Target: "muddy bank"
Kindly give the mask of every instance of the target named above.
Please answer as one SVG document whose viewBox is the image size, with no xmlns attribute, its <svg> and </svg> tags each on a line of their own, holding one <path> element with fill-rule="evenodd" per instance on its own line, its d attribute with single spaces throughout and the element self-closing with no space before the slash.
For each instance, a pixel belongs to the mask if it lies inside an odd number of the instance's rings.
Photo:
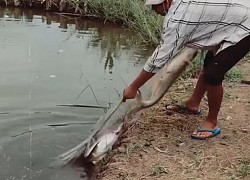
<svg viewBox="0 0 250 180">
<path fill-rule="evenodd" d="M 225 92 L 224 99 L 219 117 L 219 125 L 222 129 L 222 133 L 218 136 L 209 140 L 203 141 L 192 140 L 190 136 L 194 129 L 200 125 L 206 116 L 208 108 L 206 96 L 203 100 L 201 108 L 203 112 L 202 116 L 186 115 L 166 111 L 165 105 L 175 103 L 190 95 L 197 79 L 186 79 L 175 83 L 171 89 L 159 103 L 155 106 L 139 113 L 133 118 L 129 128 L 123 139 L 121 146 L 115 149 L 110 156 L 108 163 L 104 162 L 104 166 L 102 171 L 99 176 L 99 179 L 106 180 L 111 180 L 115 179 L 120 180 L 128 179 L 133 180 L 141 179 L 148 180 L 158 180 L 175 179 L 179 180 L 188 179 L 249 179 L 250 175 L 250 158 L 249 154 L 250 128 L 249 124 L 250 110 L 250 102 L 249 100 L 250 86 L 239 82 L 236 83 L 224 82 Z M 249 79 L 250 61 L 246 60 L 236 66 L 245 74 L 244 79 Z"/>
</svg>

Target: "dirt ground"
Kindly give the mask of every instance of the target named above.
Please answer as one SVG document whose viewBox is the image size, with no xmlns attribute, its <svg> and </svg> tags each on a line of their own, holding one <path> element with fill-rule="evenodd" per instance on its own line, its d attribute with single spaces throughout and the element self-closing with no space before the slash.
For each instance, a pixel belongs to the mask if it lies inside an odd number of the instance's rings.
<svg viewBox="0 0 250 180">
<path fill-rule="evenodd" d="M 196 79 L 182 80 L 175 84 L 161 101 L 153 107 L 140 112 L 133 117 L 129 128 L 121 145 L 110 154 L 110 161 L 104 166 L 103 170 L 99 176 L 99 179 L 106 180 L 160 180 L 173 179 L 177 180 L 206 179 L 219 179 L 223 180 L 250 179 L 250 97 L 250 85 L 244 84 L 240 82 L 234 83 L 224 82 L 225 92 L 223 103 L 219 116 L 219 126 L 222 130 L 221 134 L 213 138 L 204 141 L 191 139 L 190 136 L 194 129 L 200 125 L 204 119 L 208 111 L 206 96 L 202 102 L 202 115 L 187 115 L 165 111 L 166 104 L 171 104 L 182 99 L 190 94 L 196 82 Z M 244 74 L 244 79 L 250 80 L 250 59 L 242 62 L 238 67 Z"/>
</svg>

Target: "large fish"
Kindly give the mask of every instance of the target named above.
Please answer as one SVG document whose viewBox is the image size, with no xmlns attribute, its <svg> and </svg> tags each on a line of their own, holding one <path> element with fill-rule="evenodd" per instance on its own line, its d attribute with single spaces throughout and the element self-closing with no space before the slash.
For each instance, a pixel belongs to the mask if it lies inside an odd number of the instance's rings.
<svg viewBox="0 0 250 180">
<path fill-rule="evenodd" d="M 55 165 L 65 165 L 71 163 L 78 162 L 84 167 L 87 174 L 92 174 L 89 169 L 102 160 L 105 156 L 112 148 L 122 133 L 125 117 L 131 113 L 135 113 L 145 108 L 152 106 L 158 102 L 164 95 L 174 82 L 195 57 L 197 53 L 197 50 L 186 47 L 176 56 L 165 65 L 158 74 L 157 74 L 152 78 L 153 86 L 151 89 L 151 96 L 148 100 L 144 100 L 140 91 L 139 91 L 134 99 L 123 102 L 121 101 L 110 110 L 106 114 L 103 118 L 100 119 L 97 126 L 93 132 L 90 137 L 74 148 L 63 154 L 58 157 L 54 164 Z"/>
<path fill-rule="evenodd" d="M 130 107 L 133 103 L 133 100 L 129 103 L 124 103 L 121 101 L 117 104 L 110 110 L 105 114 L 105 116 L 100 119 L 97 124 L 90 136 L 84 141 L 77 146 L 70 150 L 58 156 L 55 160 L 51 165 L 52 167 L 63 166 L 70 164 L 75 164 L 83 168 L 88 179 L 95 179 L 96 171 L 96 164 L 102 160 L 106 156 L 107 152 L 111 150 L 123 131 L 123 126 L 126 112 L 127 113 L 127 109 L 135 109 Z"/>
<path fill-rule="evenodd" d="M 153 84 L 152 82 L 153 85 L 151 89 L 151 95 L 150 99 L 146 101 L 139 97 L 138 107 L 136 108 L 140 109 L 143 109 L 152 106 L 158 102 L 165 94 L 167 91 L 175 81 L 186 68 L 193 61 L 196 56 L 198 52 L 196 49 L 194 49 L 186 47 L 172 59 L 168 61 L 166 65 L 161 69 L 161 71 L 152 78 Z"/>
</svg>

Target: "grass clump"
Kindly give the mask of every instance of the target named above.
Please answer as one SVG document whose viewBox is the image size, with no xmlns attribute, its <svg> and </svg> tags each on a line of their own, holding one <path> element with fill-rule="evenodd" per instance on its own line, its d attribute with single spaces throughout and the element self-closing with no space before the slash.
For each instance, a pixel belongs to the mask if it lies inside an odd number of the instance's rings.
<svg viewBox="0 0 250 180">
<path fill-rule="evenodd" d="M 99 16 L 111 21 L 123 24 L 123 25 L 132 29 L 136 31 L 140 36 L 142 41 L 149 44 L 154 45 L 158 44 L 161 31 L 162 27 L 162 20 L 164 19 L 152 11 L 149 7 L 144 5 L 144 1 L 140 0 L 119 0 L 121 1 L 113 0 L 92 0 L 88 2 L 88 12 Z"/>
<path fill-rule="evenodd" d="M 102 18 L 113 22 L 118 23 L 135 31 L 138 36 L 136 38 L 136 44 L 146 44 L 155 46 L 159 44 L 162 28 L 163 18 L 150 9 L 150 6 L 146 6 L 144 0 L 92 0 L 87 3 L 88 8 L 87 13 L 95 15 Z M 190 66 L 182 73 L 182 78 L 192 78 L 197 77 L 203 66 L 203 61 L 205 57 L 206 52 L 200 52 Z M 234 68 L 227 73 L 225 77 L 226 81 L 231 82 L 237 82 L 242 79 L 243 75 L 238 69 Z M 75 6 L 80 4 L 84 4 L 86 0 L 66 0 L 69 1 L 74 2 Z M 245 56 L 249 57 L 250 53 Z"/>
<path fill-rule="evenodd" d="M 146 6 L 144 0 L 118 0 L 120 1 L 114 0 L 89 0 L 91 1 L 84 0 L 65 0 L 70 4 L 77 9 L 79 9 L 82 14 L 92 15 L 102 19 L 117 23 L 129 28 L 135 31 L 139 38 L 137 40 L 138 42 L 150 45 L 157 45 L 160 40 L 160 36 L 162 29 L 163 18 L 150 9 L 150 6 Z M 87 1 L 87 11 L 83 10 L 84 9 L 84 5 Z"/>
<path fill-rule="evenodd" d="M 183 78 L 193 78 L 198 77 L 199 73 L 202 69 L 203 67 L 204 61 L 206 54 L 206 52 L 200 52 L 196 57 L 192 63 L 192 64 L 188 66 L 186 70 L 183 72 L 182 77 Z M 237 68 L 238 67 L 234 67 L 228 71 L 225 75 L 225 80 L 228 82 L 239 82 L 243 77 L 244 76 L 242 71 Z"/>
<path fill-rule="evenodd" d="M 226 73 L 225 78 L 228 82 L 239 82 L 243 77 L 243 72 L 235 67 L 234 67 Z"/>
<path fill-rule="evenodd" d="M 202 69 L 203 68 L 203 64 L 205 56 L 205 52 L 202 52 L 198 53 L 198 54 L 193 61 L 186 69 L 182 74 L 182 78 L 186 79 L 187 78 L 193 78 L 198 77 L 199 73 Z"/>
<path fill-rule="evenodd" d="M 250 165 L 249 161 L 245 160 L 241 160 L 240 163 L 240 168 L 238 172 L 240 177 L 245 178 L 250 174 Z"/>
<path fill-rule="evenodd" d="M 152 165 L 152 166 L 150 170 L 151 172 L 150 171 L 150 176 L 157 176 L 164 173 L 167 173 L 166 169 L 160 164 L 156 164 Z"/>
<path fill-rule="evenodd" d="M 244 57 L 246 58 L 250 58 L 250 52 Z"/>
</svg>

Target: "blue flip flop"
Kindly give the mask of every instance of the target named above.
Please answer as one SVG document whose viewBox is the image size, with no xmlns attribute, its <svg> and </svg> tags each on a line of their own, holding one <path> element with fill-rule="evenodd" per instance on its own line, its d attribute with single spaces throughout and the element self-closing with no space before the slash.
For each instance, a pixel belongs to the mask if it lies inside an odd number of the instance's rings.
<svg viewBox="0 0 250 180">
<path fill-rule="evenodd" d="M 197 128 L 197 132 L 210 132 L 211 134 L 211 135 L 207 137 L 203 137 L 196 135 L 198 134 L 193 134 L 190 136 L 194 139 L 205 140 L 209 138 L 215 137 L 216 135 L 220 134 L 221 130 L 221 128 L 217 128 L 219 127 L 216 128 L 212 130 L 208 130 L 199 128 Z"/>
</svg>

